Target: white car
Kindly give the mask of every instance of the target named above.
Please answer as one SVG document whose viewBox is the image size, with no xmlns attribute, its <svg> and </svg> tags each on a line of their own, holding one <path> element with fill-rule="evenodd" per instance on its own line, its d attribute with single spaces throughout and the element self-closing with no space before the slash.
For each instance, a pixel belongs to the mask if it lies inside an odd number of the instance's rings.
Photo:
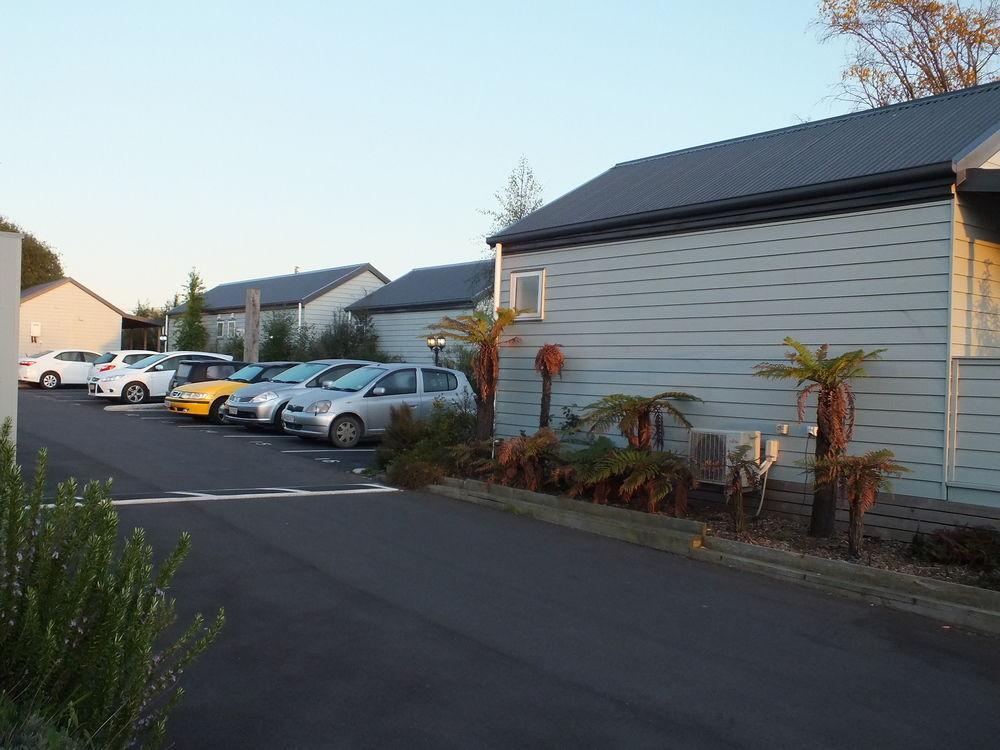
<svg viewBox="0 0 1000 750">
<path fill-rule="evenodd" d="M 83 385 L 87 383 L 91 364 L 100 357 L 100 353 L 88 350 L 68 349 L 56 349 L 21 358 L 18 363 L 18 380 L 50 390 L 63 385 Z"/>
<path fill-rule="evenodd" d="M 90 368 L 87 379 L 88 382 L 94 376 L 117 368 L 130 366 L 140 360 L 157 353 L 150 350 L 115 350 L 106 352 L 93 362 Z"/>
<path fill-rule="evenodd" d="M 165 396 L 170 382 L 179 363 L 183 360 L 210 360 L 231 361 L 233 356 L 215 353 L 191 351 L 172 352 L 152 354 L 127 367 L 120 368 L 93 376 L 88 382 L 88 391 L 91 396 L 120 399 L 123 403 L 140 404 L 152 398 L 161 398 Z"/>
</svg>

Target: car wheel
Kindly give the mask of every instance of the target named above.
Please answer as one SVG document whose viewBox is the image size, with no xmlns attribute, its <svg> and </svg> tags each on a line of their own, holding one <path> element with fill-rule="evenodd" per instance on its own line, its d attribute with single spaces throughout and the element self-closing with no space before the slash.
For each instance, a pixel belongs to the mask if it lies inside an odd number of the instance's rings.
<svg viewBox="0 0 1000 750">
<path fill-rule="evenodd" d="M 222 424 L 224 421 L 224 416 L 222 412 L 223 407 L 226 401 L 226 397 L 223 397 L 216 400 L 211 406 L 209 410 L 208 418 L 211 423 L 218 425 Z"/>
<path fill-rule="evenodd" d="M 141 383 L 137 382 L 127 384 L 122 390 L 121 395 L 121 401 L 131 404 L 142 404 L 148 399 L 149 395 L 147 388 Z"/>
<path fill-rule="evenodd" d="M 282 420 L 282 416 L 287 404 L 281 404 L 275 411 L 271 426 L 279 431 L 284 431 Z"/>
<path fill-rule="evenodd" d="M 330 436 L 333 445 L 340 448 L 351 448 L 357 445 L 361 438 L 363 433 L 363 429 L 360 422 L 357 418 L 350 416 L 342 416 L 335 419 L 331 427 Z"/>
<path fill-rule="evenodd" d="M 52 390 L 59 387 L 61 381 L 59 375 L 55 372 L 50 371 L 44 373 L 39 380 L 39 385 L 46 390 Z"/>
</svg>

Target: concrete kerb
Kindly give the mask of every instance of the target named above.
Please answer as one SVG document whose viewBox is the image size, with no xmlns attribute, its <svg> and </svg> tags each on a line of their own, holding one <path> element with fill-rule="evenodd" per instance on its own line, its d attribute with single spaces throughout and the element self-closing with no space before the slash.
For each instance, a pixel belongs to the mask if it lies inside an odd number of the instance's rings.
<svg viewBox="0 0 1000 750">
<path fill-rule="evenodd" d="M 105 406 L 103 411 L 120 411 L 124 412 L 133 411 L 151 411 L 160 410 L 165 413 L 169 413 L 164 404 L 158 403 L 152 403 L 150 404 L 118 404 Z"/>
<path fill-rule="evenodd" d="M 626 509 L 591 504 L 569 498 L 531 492 L 477 481 L 447 478 L 428 489 L 444 496 L 529 516 L 536 519 L 640 545 L 684 555 L 693 559 L 757 573 L 918 614 L 964 627 L 1000 634 L 1000 592 L 834 560 L 708 536 L 704 524 L 688 520 L 638 513 Z"/>
</svg>

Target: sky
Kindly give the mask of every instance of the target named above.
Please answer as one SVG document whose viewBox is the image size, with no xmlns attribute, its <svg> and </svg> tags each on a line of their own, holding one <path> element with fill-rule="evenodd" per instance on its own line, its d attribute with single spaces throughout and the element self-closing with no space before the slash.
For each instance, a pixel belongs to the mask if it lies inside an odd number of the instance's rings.
<svg viewBox="0 0 1000 750">
<path fill-rule="evenodd" d="M 59 251 L 67 274 L 127 310 L 141 300 L 159 304 L 180 291 L 191 268 L 197 268 L 207 285 L 368 261 L 393 279 L 411 268 L 482 258 L 490 220 L 482 215 L 522 154 L 527 158 L 551 201 L 618 162 L 843 113 L 850 106 L 834 97 L 845 49 L 818 41 L 811 0 L 672 2 L 395 3 L 282 2 L 59 3 L 0 0 L 0 91 L 0 212 Z"/>
</svg>

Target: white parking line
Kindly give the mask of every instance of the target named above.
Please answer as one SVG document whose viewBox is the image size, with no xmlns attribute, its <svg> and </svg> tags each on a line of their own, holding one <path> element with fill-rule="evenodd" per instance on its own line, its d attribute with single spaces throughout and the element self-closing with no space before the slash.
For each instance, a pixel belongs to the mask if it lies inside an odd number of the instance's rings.
<svg viewBox="0 0 1000 750">
<path fill-rule="evenodd" d="M 268 440 L 277 438 L 286 439 L 297 439 L 297 437 L 293 435 L 258 435 L 248 434 L 246 435 L 225 435 L 224 438 L 246 438 L 259 440 L 263 439 Z"/>
<path fill-rule="evenodd" d="M 308 453 L 331 452 L 374 452 L 376 449 L 352 449 L 330 448 L 325 449 L 304 449 L 282 450 L 281 453 Z"/>
<path fill-rule="evenodd" d="M 395 488 L 379 485 L 363 485 L 356 489 L 307 491 L 307 490 L 266 493 L 251 493 L 236 495 L 191 494 L 191 496 L 130 499 L 112 501 L 112 505 L 121 506 L 159 504 L 170 504 L 211 501 L 275 499 L 340 495 L 392 493 L 401 491 Z"/>
</svg>

